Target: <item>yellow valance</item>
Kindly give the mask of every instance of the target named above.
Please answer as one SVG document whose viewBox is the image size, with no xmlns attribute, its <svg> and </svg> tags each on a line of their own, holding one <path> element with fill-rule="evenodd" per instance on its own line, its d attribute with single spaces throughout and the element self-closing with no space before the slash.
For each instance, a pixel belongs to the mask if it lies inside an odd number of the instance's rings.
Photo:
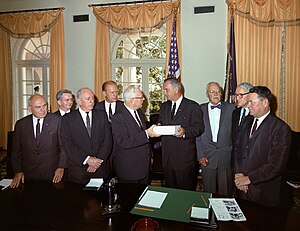
<svg viewBox="0 0 300 231">
<path fill-rule="evenodd" d="M 300 0 L 227 0 L 227 4 L 232 11 L 241 16 L 248 18 L 252 22 L 267 26 L 272 25 L 282 25 L 284 22 L 286 25 L 293 24 L 300 24 Z"/>
<path fill-rule="evenodd" d="M 48 32 L 51 28 L 59 19 L 63 11 L 63 8 L 49 11 L 47 12 L 38 11 L 36 12 L 26 12 L 14 13 L 0 14 L 0 27 L 4 30 L 11 36 L 17 38 L 24 38 L 39 37 Z"/>
<path fill-rule="evenodd" d="M 93 12 L 97 19 L 107 26 L 112 30 L 118 33 L 134 33 L 141 29 L 159 28 L 174 14 L 175 16 L 180 8 L 180 1 L 173 2 L 168 2 L 136 4 L 131 5 L 117 6 L 103 6 L 101 7 L 93 6 Z"/>
</svg>

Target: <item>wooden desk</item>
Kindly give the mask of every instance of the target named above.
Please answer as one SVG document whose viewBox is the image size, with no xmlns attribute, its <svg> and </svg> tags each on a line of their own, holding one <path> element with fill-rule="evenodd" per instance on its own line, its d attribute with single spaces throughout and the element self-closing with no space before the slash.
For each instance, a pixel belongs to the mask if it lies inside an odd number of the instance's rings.
<svg viewBox="0 0 300 231">
<path fill-rule="evenodd" d="M 68 230 L 77 231 L 93 231 L 112 230 L 129 231 L 134 222 L 140 219 L 139 216 L 128 213 L 145 187 L 140 186 L 134 186 L 126 184 L 118 185 L 117 191 L 120 197 L 120 203 L 123 211 L 113 215 L 102 215 L 101 199 L 103 195 L 99 192 L 83 191 L 82 186 L 69 183 L 60 188 L 54 187 L 52 183 L 38 182 L 25 183 L 24 189 L 7 190 L 0 192 L 0 231 L 10 230 L 35 231 L 63 231 Z M 240 206 L 248 220 L 245 222 L 218 222 L 218 230 L 282 230 L 299 230 L 300 214 L 294 213 L 287 216 L 292 211 L 283 211 L 264 208 L 243 201 L 239 201 Z M 157 219 L 162 231 L 179 231 L 206 230 L 196 225 Z"/>
</svg>

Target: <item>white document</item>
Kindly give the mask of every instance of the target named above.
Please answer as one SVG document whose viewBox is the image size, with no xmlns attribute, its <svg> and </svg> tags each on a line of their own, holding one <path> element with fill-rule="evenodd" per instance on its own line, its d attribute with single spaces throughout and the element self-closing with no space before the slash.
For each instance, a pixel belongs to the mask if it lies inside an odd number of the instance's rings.
<svg viewBox="0 0 300 231">
<path fill-rule="evenodd" d="M 217 219 L 218 220 L 223 221 L 227 221 L 231 220 L 236 221 L 246 221 L 246 218 L 241 210 L 239 206 L 234 198 L 210 198 L 209 200 Z"/>
<path fill-rule="evenodd" d="M 164 126 L 158 125 L 160 126 L 156 126 L 153 128 L 153 132 L 157 133 L 155 134 L 166 135 L 176 135 L 178 130 L 181 126 L 182 125 L 168 125 Z"/>
<path fill-rule="evenodd" d="M 168 193 L 154 191 L 148 190 L 142 198 L 138 204 L 138 205 L 155 208 L 160 208 L 162 205 Z"/>
<path fill-rule="evenodd" d="M 209 208 L 197 207 L 192 207 L 191 216 L 192 218 L 203 219 L 209 219 Z"/>
<path fill-rule="evenodd" d="M 8 187 L 9 187 L 12 182 L 12 179 L 3 179 L 0 181 L 0 185 L 2 189 L 3 190 L 4 190 Z"/>
<path fill-rule="evenodd" d="M 102 185 L 104 181 L 103 182 L 103 178 L 91 178 L 89 182 L 86 186 L 87 188 L 92 187 L 90 188 L 95 188 L 99 189 Z"/>
</svg>

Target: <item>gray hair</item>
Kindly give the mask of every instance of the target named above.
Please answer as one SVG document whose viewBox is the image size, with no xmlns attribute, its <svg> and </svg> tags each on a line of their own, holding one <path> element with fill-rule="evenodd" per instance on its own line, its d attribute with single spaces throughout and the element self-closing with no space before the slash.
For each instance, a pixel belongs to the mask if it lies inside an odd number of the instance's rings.
<svg viewBox="0 0 300 231">
<path fill-rule="evenodd" d="M 77 99 L 80 99 L 81 98 L 81 94 L 82 90 L 88 90 L 92 92 L 94 95 L 94 93 L 90 88 L 84 87 L 80 89 L 77 91 Z"/>
<path fill-rule="evenodd" d="M 218 86 L 222 93 L 223 90 L 219 83 L 217 82 L 212 82 L 214 81 L 210 82 L 206 85 L 206 91 L 208 91 L 208 89 L 211 84 L 215 84 L 218 85 Z"/>
<path fill-rule="evenodd" d="M 139 87 L 134 85 L 131 85 L 125 89 L 123 95 L 123 97 L 125 101 L 129 101 L 130 100 L 136 96 L 136 89 L 140 89 Z"/>
<path fill-rule="evenodd" d="M 61 100 L 63 94 L 66 93 L 71 94 L 72 96 L 72 92 L 70 90 L 66 89 L 61 89 L 61 90 L 57 92 L 56 97 L 57 102 L 59 100 Z"/>
<path fill-rule="evenodd" d="M 239 87 L 244 88 L 248 93 L 249 91 L 253 86 L 251 83 L 247 82 L 243 82 L 241 83 L 236 87 Z"/>
<path fill-rule="evenodd" d="M 168 78 L 164 80 L 164 83 L 169 82 L 172 87 L 172 88 L 177 87 L 179 91 L 181 90 L 182 86 L 180 82 L 177 78 Z"/>
</svg>

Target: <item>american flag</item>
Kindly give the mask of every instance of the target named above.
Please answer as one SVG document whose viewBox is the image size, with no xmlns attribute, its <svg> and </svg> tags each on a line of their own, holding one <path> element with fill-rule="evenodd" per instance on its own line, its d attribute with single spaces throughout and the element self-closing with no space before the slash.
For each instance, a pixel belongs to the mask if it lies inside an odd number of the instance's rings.
<svg viewBox="0 0 300 231">
<path fill-rule="evenodd" d="M 180 69 L 178 55 L 178 50 L 176 34 L 176 19 L 174 19 L 172 31 L 171 41 L 170 46 L 170 53 L 168 66 L 169 70 L 168 71 L 168 78 L 178 78 L 180 81 Z"/>
<path fill-rule="evenodd" d="M 230 26 L 230 42 L 227 54 L 226 76 L 224 91 L 225 95 L 224 101 L 229 102 L 233 102 L 233 96 L 234 96 L 237 84 L 236 71 L 236 63 L 235 44 L 234 25 L 234 20 L 232 16 Z"/>
</svg>

